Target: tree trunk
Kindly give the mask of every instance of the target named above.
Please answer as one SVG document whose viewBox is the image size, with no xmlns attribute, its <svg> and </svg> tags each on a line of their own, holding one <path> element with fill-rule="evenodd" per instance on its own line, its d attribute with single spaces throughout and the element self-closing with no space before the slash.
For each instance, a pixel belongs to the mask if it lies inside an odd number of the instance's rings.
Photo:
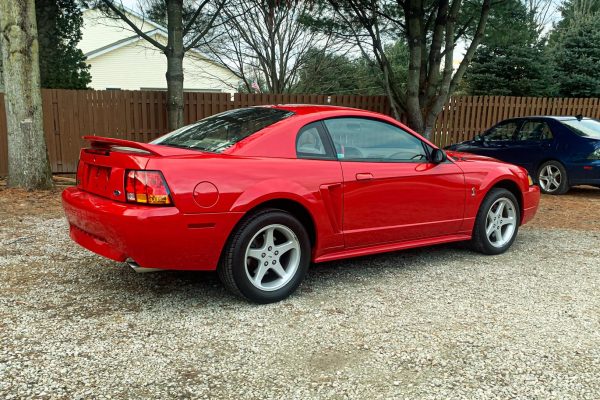
<svg viewBox="0 0 600 400">
<path fill-rule="evenodd" d="M 52 187 L 52 179 L 43 129 L 42 103 L 40 87 L 40 79 L 37 30 L 35 16 L 35 0 L 0 0 L 0 24 L 2 56 L 4 71 L 5 95 L 5 105 L 7 117 L 8 137 L 8 158 L 9 186 L 31 189 L 46 189 Z"/>
<path fill-rule="evenodd" d="M 167 86 L 167 96 L 168 126 L 171 131 L 179 128 L 184 125 L 183 113 L 184 109 L 183 84 L 184 77 L 183 72 L 183 59 L 184 55 L 183 34 L 183 0 L 168 0 L 167 4 L 168 44 L 165 53 L 167 60 L 167 70 L 166 74 Z"/>
<path fill-rule="evenodd" d="M 427 138 L 429 138 L 425 131 L 425 124 L 418 100 L 417 98 L 413 103 L 409 102 L 407 107 L 406 114 L 408 124 L 413 130 Z"/>
</svg>

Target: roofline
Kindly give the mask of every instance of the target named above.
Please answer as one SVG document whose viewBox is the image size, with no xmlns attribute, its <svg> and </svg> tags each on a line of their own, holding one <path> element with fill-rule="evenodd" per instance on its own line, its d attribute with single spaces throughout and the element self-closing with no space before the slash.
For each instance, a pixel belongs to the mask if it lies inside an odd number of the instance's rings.
<svg viewBox="0 0 600 400">
<path fill-rule="evenodd" d="M 156 29 L 162 30 L 166 33 L 167 32 L 167 28 L 149 19 L 143 15 L 132 9 L 122 4 L 121 5 L 123 11 L 134 16 L 151 25 Z M 83 11 L 85 12 L 89 10 L 99 10 L 99 7 L 95 6 L 93 6 Z"/>
<path fill-rule="evenodd" d="M 107 53 L 136 42 L 140 40 L 144 40 L 142 37 L 136 34 L 136 35 L 125 38 L 97 49 L 91 51 L 85 54 L 88 60 L 93 59 Z M 153 35 L 161 32 L 158 28 L 150 31 L 144 33 L 148 35 Z"/>
</svg>

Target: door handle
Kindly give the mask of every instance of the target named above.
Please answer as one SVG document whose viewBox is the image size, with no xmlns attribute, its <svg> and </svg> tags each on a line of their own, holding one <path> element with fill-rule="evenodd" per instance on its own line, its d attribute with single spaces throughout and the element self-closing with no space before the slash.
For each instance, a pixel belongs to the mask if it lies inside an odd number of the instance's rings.
<svg viewBox="0 0 600 400">
<path fill-rule="evenodd" d="M 357 173 L 356 176 L 356 180 L 359 181 L 371 180 L 373 179 L 373 175 L 370 173 Z"/>
</svg>

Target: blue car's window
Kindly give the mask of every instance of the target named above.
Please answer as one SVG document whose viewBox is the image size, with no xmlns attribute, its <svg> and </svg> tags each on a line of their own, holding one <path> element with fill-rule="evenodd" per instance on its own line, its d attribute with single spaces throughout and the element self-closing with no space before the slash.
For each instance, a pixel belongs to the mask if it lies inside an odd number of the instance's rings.
<svg viewBox="0 0 600 400">
<path fill-rule="evenodd" d="M 241 140 L 266 127 L 290 116 L 294 113 L 285 110 L 263 107 L 254 107 L 252 108 L 245 108 L 228 111 L 205 118 L 197 122 L 174 131 L 151 142 L 153 144 L 192 149 L 210 152 L 220 153 Z"/>
<path fill-rule="evenodd" d="M 518 123 L 513 121 L 501 123 L 493 127 L 484 134 L 484 139 L 487 141 L 499 141 L 512 140 L 516 131 L 518 127 Z"/>
<path fill-rule="evenodd" d="M 549 127 L 545 122 L 539 121 L 526 121 L 523 125 L 519 131 L 518 138 L 517 140 L 522 141 L 534 141 L 551 140 L 553 137 Z"/>
<path fill-rule="evenodd" d="M 570 130 L 580 136 L 593 138 L 600 139 L 600 121 L 592 119 L 582 119 L 580 120 L 576 119 L 571 120 L 566 120 L 560 121 L 565 125 L 570 128 Z"/>
</svg>

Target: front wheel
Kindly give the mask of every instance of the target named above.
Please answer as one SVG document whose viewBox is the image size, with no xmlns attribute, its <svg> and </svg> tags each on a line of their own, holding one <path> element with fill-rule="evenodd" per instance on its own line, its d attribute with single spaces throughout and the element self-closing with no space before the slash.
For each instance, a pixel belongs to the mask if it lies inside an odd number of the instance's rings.
<svg viewBox="0 0 600 400">
<path fill-rule="evenodd" d="M 309 237 L 303 225 L 294 217 L 285 211 L 274 209 L 265 209 L 245 218 L 229 240 L 224 251 L 218 270 L 219 276 L 226 287 L 235 294 L 258 303 L 270 303 L 279 301 L 287 297 L 296 290 L 302 281 L 309 266 L 311 249 Z"/>
<path fill-rule="evenodd" d="M 552 160 L 543 164 L 538 171 L 538 182 L 543 193 L 557 195 L 564 194 L 569 190 L 567 172 L 561 163 L 557 161 Z"/>
<path fill-rule="evenodd" d="M 513 193 L 505 189 L 499 188 L 494 188 L 487 194 L 482 203 L 478 212 L 476 219 L 471 242 L 473 248 L 482 253 L 492 255 L 503 253 L 511 246 L 516 237 L 520 223 L 520 211 L 518 202 Z"/>
</svg>

